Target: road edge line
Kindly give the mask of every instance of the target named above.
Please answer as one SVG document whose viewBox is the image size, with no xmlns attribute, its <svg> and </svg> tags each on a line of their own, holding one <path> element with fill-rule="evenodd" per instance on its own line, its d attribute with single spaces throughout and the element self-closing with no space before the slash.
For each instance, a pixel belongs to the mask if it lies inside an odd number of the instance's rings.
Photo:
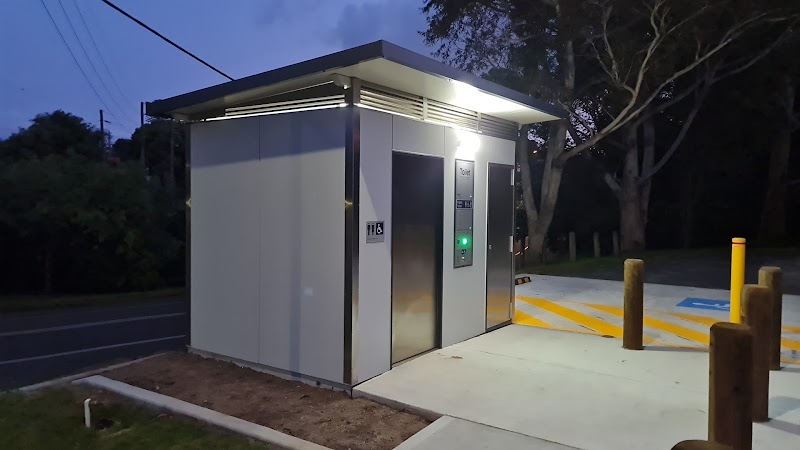
<svg viewBox="0 0 800 450">
<path fill-rule="evenodd" d="M 132 360 L 126 361 L 108 366 L 75 374 L 57 378 L 29 385 L 9 390 L 10 391 L 30 392 L 36 390 L 60 384 L 68 383 L 80 379 L 85 378 L 107 371 L 123 367 L 157 357 L 165 354 L 168 352 L 160 352 L 155 354 L 150 355 Z"/>
</svg>

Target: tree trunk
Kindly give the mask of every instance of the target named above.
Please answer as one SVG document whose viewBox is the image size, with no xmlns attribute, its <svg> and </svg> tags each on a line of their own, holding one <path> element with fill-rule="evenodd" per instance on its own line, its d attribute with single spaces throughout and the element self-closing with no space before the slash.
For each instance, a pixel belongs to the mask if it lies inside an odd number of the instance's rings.
<svg viewBox="0 0 800 450">
<path fill-rule="evenodd" d="M 618 196 L 620 216 L 621 251 L 625 252 L 638 251 L 645 248 L 645 222 L 638 180 L 639 180 L 638 148 L 636 127 L 626 127 L 625 132 L 625 139 L 626 151 L 622 179 Z"/>
<path fill-rule="evenodd" d="M 642 141 L 643 151 L 641 174 L 650 173 L 653 169 L 655 157 L 655 129 L 653 117 L 651 114 L 642 124 L 643 132 L 643 137 Z M 652 182 L 652 178 L 649 178 L 640 185 L 640 199 L 642 211 L 642 216 L 645 227 L 646 227 L 648 216 L 650 195 Z"/>
<path fill-rule="evenodd" d="M 548 232 L 554 216 L 563 170 L 563 166 L 558 157 L 563 151 L 566 143 L 567 123 L 563 119 L 550 125 L 550 129 L 541 183 L 541 198 L 537 218 L 532 224 L 529 215 L 528 224 L 529 247 L 527 251 L 529 263 L 540 263 L 544 262 L 545 245 Z"/>
<path fill-rule="evenodd" d="M 785 124 L 776 136 L 770 152 L 768 175 L 767 180 L 766 195 L 761 215 L 759 233 L 759 240 L 766 241 L 780 241 L 786 237 L 786 186 L 788 178 L 787 169 L 791 150 L 792 118 L 794 106 L 795 88 L 789 75 L 784 73 L 781 77 L 781 94 L 786 112 Z"/>
<path fill-rule="evenodd" d="M 530 156 L 528 136 L 528 127 L 523 127 L 520 131 L 520 136 L 518 137 L 516 149 L 517 153 L 517 160 L 520 168 L 521 176 L 521 183 L 523 198 L 523 205 L 526 215 L 526 222 L 529 238 L 531 233 L 535 228 L 538 221 L 538 211 L 536 207 L 533 189 L 533 182 L 530 163 Z M 531 253 L 524 250 L 525 264 L 530 264 L 536 262 L 540 262 L 541 255 L 536 259 L 530 257 Z"/>
<path fill-rule="evenodd" d="M 526 254 L 526 263 L 540 263 L 544 262 L 546 238 L 554 216 L 564 166 L 568 158 L 564 158 L 569 119 L 550 122 L 541 185 L 541 194 L 538 214 L 530 214 L 537 213 L 533 199 L 532 185 L 529 197 L 530 201 L 525 204 L 527 216 L 529 244 Z M 575 87 L 576 74 L 574 49 L 572 40 L 567 40 L 564 44 L 564 56 L 562 63 L 563 81 L 564 85 L 561 98 L 561 102 L 570 103 Z M 561 2 L 554 2 L 557 15 L 561 15 Z M 523 166 L 522 171 L 528 170 L 528 179 L 532 183 L 530 175 L 530 166 Z"/>
<path fill-rule="evenodd" d="M 691 248 L 693 240 L 694 225 L 695 217 L 695 200 L 697 196 L 696 187 L 695 174 L 700 161 L 691 162 L 691 158 L 682 158 L 685 169 L 682 175 L 680 183 L 680 193 L 681 237 L 681 246 L 686 249 Z"/>
</svg>

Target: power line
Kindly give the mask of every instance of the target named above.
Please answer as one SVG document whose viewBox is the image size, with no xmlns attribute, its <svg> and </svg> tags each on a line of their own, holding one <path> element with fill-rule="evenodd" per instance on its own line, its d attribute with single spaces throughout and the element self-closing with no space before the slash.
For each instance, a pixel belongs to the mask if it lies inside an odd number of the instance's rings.
<svg viewBox="0 0 800 450">
<path fill-rule="evenodd" d="M 116 100 L 100 74 L 82 43 L 72 22 L 66 10 L 63 5 L 62 0 L 58 0 L 58 3 L 62 11 L 65 16 L 70 29 L 79 45 L 79 47 L 88 61 L 90 67 L 100 82 L 102 86 L 108 94 L 110 99 L 115 105 L 118 108 L 124 113 L 125 112 L 125 108 L 121 106 L 117 100 Z M 126 120 L 130 120 L 130 117 L 126 117 Z M 109 109 L 109 113 L 113 114 Z M 118 117 L 117 120 L 121 120 Z"/>
<path fill-rule="evenodd" d="M 131 15 L 126 12 L 108 0 L 101 0 L 106 4 L 149 31 L 189 56 L 231 81 L 235 79 L 231 77 L 182 47 Z"/>
<path fill-rule="evenodd" d="M 101 103 L 116 120 L 120 120 L 113 113 L 98 92 L 91 80 L 87 75 L 83 68 L 79 63 L 75 55 L 61 31 L 51 13 L 44 0 L 40 0 L 47 13 L 47 14 L 61 39 L 69 52 L 73 60 L 94 93 Z"/>
<path fill-rule="evenodd" d="M 135 104 L 135 102 L 128 97 L 120 87 L 101 53 L 91 30 L 88 26 L 79 4 L 76 0 L 72 0 L 73 3 L 77 11 L 81 21 L 89 36 L 92 44 L 103 66 L 108 74 L 111 81 L 126 102 Z"/>
</svg>

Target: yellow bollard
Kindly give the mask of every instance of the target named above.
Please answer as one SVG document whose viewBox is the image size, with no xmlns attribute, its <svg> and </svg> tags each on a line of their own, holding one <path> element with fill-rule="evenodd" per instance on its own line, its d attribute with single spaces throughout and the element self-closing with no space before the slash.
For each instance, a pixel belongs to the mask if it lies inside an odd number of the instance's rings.
<svg viewBox="0 0 800 450">
<path fill-rule="evenodd" d="M 731 266 L 730 308 L 730 323 L 741 323 L 741 292 L 744 284 L 745 264 L 745 258 L 746 238 L 732 238 Z"/>
</svg>

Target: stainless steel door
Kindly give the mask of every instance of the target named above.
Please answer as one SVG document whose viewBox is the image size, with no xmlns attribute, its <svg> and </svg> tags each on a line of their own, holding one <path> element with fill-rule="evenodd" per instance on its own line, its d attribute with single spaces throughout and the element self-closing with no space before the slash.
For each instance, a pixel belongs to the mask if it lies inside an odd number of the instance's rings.
<svg viewBox="0 0 800 450">
<path fill-rule="evenodd" d="M 437 347 L 439 343 L 442 259 L 443 183 L 443 159 L 394 152 L 392 162 L 392 343 L 391 360 L 393 364 Z"/>
<path fill-rule="evenodd" d="M 488 178 L 487 233 L 487 250 L 486 273 L 487 288 L 486 309 L 486 326 L 487 330 L 511 321 L 513 294 L 513 249 L 512 245 L 514 206 L 512 178 L 513 174 L 513 167 L 508 165 L 490 164 Z"/>
</svg>

